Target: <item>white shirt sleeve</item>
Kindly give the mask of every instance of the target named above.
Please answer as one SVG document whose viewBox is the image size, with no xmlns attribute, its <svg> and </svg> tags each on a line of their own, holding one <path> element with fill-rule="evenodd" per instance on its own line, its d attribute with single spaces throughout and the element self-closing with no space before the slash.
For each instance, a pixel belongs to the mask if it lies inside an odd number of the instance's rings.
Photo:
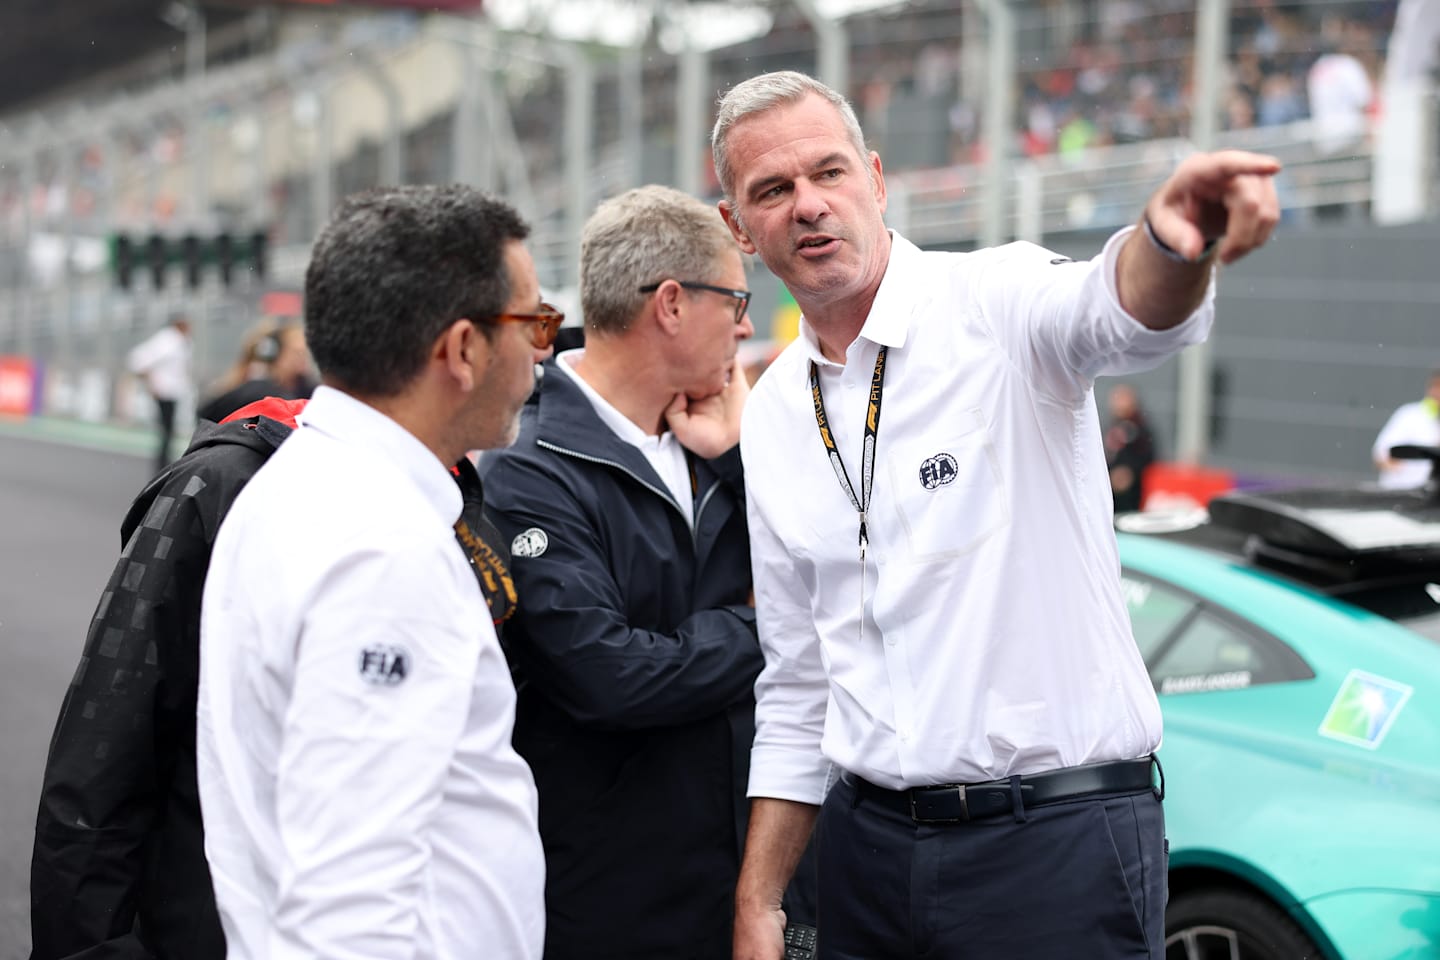
<svg viewBox="0 0 1440 960">
<path fill-rule="evenodd" d="M 276 787 L 281 869 L 270 954 L 271 960 L 383 960 L 413 957 L 430 845 L 430 829 L 469 709 L 480 643 L 477 625 L 453 622 L 444 612 L 467 608 L 456 592 L 466 587 L 436 555 L 435 541 L 419 538 L 359 550 L 341 560 L 306 610 L 298 644 L 293 692 L 284 720 Z M 377 615 L 376 596 L 399 597 L 399 604 Z"/>
<path fill-rule="evenodd" d="M 1135 227 L 1127 227 L 1113 235 L 1096 259 L 1074 263 L 1034 244 L 1019 242 L 977 254 L 993 261 L 985 264 L 984 281 L 972 285 L 973 311 L 1029 381 L 1056 398 L 1073 403 L 1086 393 L 1096 376 L 1129 374 L 1153 368 L 1185 346 L 1205 340 L 1213 321 L 1215 289 L 1214 271 L 1200 308 L 1172 329 L 1152 330 L 1122 308 L 1118 291 L 1118 253 Z"/>
<path fill-rule="evenodd" d="M 828 697 L 828 679 L 821 657 L 819 636 L 815 628 L 808 592 L 791 553 L 776 535 L 755 492 L 749 489 L 751 476 L 773 479 L 772 471 L 747 471 L 748 519 L 759 638 L 766 664 L 756 681 L 756 731 L 752 749 L 748 795 L 819 804 L 824 798 L 831 766 L 821 751 Z M 745 450 L 745 432 L 742 427 L 742 456 L 754 463 Z M 748 418 L 758 404 L 745 411 Z"/>
</svg>

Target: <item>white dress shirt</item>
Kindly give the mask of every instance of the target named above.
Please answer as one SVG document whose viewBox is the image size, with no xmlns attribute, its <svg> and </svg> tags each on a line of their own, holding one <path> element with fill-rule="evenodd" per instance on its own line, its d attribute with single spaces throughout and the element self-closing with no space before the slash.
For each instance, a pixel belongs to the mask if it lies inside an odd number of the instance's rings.
<svg viewBox="0 0 1440 960">
<path fill-rule="evenodd" d="M 153 395 L 159 399 L 177 400 L 183 397 L 189 389 L 189 369 L 191 357 L 191 340 L 173 325 L 167 325 L 134 347 L 127 356 L 127 366 L 132 373 L 144 376 Z"/>
<path fill-rule="evenodd" d="M 1378 435 L 1371 452 L 1377 463 L 1389 459 L 1391 447 L 1408 444 L 1427 446 L 1440 446 L 1440 419 L 1436 413 L 1434 404 L 1422 400 L 1405 404 L 1395 410 Z M 1394 466 L 1380 471 L 1379 484 L 1382 488 L 1393 489 L 1415 488 L 1423 485 L 1431 477 L 1431 463 L 1427 460 L 1397 460 Z"/>
<path fill-rule="evenodd" d="M 530 770 L 511 747 L 515 691 L 480 590 L 453 535 L 462 495 L 445 466 L 411 434 L 376 410 L 336 390 L 318 388 L 295 432 L 239 495 L 216 540 L 203 600 L 197 747 L 205 840 L 230 960 L 466 960 L 477 957 L 535 958 L 542 952 L 544 863 L 538 832 L 536 792 Z"/>
<path fill-rule="evenodd" d="M 922 252 L 898 235 L 869 317 L 841 366 L 824 360 L 808 324 L 763 376 L 745 406 L 742 433 L 759 632 L 767 663 L 756 685 L 758 708 L 749 795 L 819 803 L 833 764 L 887 788 L 982 780 L 1091 762 L 1145 756 L 1161 741 L 1159 705 L 1132 636 L 1121 593 L 1110 489 L 1091 381 L 1097 374 L 1129 372 L 1155 365 L 1183 345 L 1204 339 L 1213 317 L 1213 283 L 1201 310 L 1171 331 L 1151 331 L 1121 310 L 1115 288 L 1115 263 L 1128 229 L 1114 236 L 1096 260 L 1077 264 L 1026 242 L 965 254 Z M 849 477 L 860 495 L 864 422 L 879 346 L 889 347 L 878 431 L 866 558 L 860 561 L 857 514 L 831 468 L 817 426 L 807 375 L 812 359 L 820 368 L 825 410 Z"/>
</svg>

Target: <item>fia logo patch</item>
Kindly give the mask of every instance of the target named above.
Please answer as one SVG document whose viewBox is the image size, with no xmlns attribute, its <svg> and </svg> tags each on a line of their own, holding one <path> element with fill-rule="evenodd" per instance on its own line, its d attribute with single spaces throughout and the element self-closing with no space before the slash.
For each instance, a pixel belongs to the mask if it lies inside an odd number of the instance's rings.
<svg viewBox="0 0 1440 960">
<path fill-rule="evenodd" d="M 512 542 L 511 549 L 512 556 L 532 558 L 542 556 L 548 548 L 548 536 L 544 531 L 536 527 L 532 527 L 518 534 Z"/>
<path fill-rule="evenodd" d="M 953 482 L 958 474 L 958 465 L 956 460 L 951 454 L 941 452 L 925 460 L 920 467 L 919 475 L 922 485 L 928 490 L 933 490 L 943 485 Z"/>
<path fill-rule="evenodd" d="M 403 682 L 409 674 L 412 663 L 408 650 L 402 646 L 391 644 L 374 644 L 363 649 L 360 654 L 359 665 L 360 677 L 367 683 L 380 686 L 394 686 Z"/>
</svg>

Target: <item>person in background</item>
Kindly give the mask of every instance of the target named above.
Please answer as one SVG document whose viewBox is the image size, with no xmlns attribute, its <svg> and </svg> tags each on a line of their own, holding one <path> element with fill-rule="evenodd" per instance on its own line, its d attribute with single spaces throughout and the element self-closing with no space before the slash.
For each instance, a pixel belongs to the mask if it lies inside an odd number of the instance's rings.
<svg viewBox="0 0 1440 960">
<path fill-rule="evenodd" d="M 158 445 L 155 467 L 157 473 L 170 463 L 176 412 L 179 401 L 191 391 L 190 368 L 192 348 L 190 322 L 183 315 L 174 315 L 167 324 L 132 349 L 127 356 L 127 369 L 141 379 L 156 405 L 158 432 Z"/>
<path fill-rule="evenodd" d="M 1093 380 L 1150 367 L 1207 334 L 1213 315 L 1215 261 L 1230 263 L 1264 243 L 1278 220 L 1273 158 L 1234 151 L 1188 156 L 1149 200 L 1135 227 L 1118 232 L 1095 259 L 1079 263 L 1024 242 L 968 253 L 923 252 L 885 227 L 885 171 L 843 96 L 804 74 L 782 71 L 743 81 L 722 98 L 712 140 L 724 216 L 742 250 L 757 253 L 801 306 L 800 335 L 762 376 L 747 403 L 741 435 L 763 671 L 758 679 L 749 836 L 736 893 L 735 959 L 779 960 L 787 920 L 780 895 L 814 827 L 819 876 L 821 960 L 920 957 L 980 960 L 1114 959 L 1164 956 L 1165 837 L 1157 769 L 1161 711 L 1126 618 Z"/>
<path fill-rule="evenodd" d="M 1138 511 L 1142 508 L 1144 471 L 1154 460 L 1153 436 L 1134 389 L 1128 384 L 1120 383 L 1112 386 L 1108 400 L 1110 421 L 1104 432 L 1104 442 L 1113 500 L 1113 508 L 1116 513 Z"/>
<path fill-rule="evenodd" d="M 273 321 L 264 321 L 247 335 L 236 363 L 212 388 L 209 396 L 197 410 L 197 419 L 219 422 L 240 408 L 266 397 L 293 399 L 307 398 L 314 389 L 309 377 L 311 363 L 302 328 L 298 325 L 282 325 Z"/>
<path fill-rule="evenodd" d="M 380 188 L 344 200 L 315 243 L 305 281 L 305 333 L 322 378 L 295 431 L 237 497 L 216 538 L 202 601 L 196 766 L 210 869 L 230 960 L 304 957 L 427 960 L 486 956 L 538 958 L 544 938 L 544 866 L 533 777 L 511 745 L 516 691 L 462 542 L 472 536 L 450 468 L 468 451 L 509 445 L 517 434 L 519 413 L 563 317 L 542 305 L 525 224 L 511 207 L 463 185 Z"/>
<path fill-rule="evenodd" d="M 511 542 L 514 576 L 523 601 L 506 634 L 519 686 L 515 744 L 536 774 L 547 863 L 547 960 L 716 960 L 730 956 L 731 902 L 745 823 L 744 788 L 754 721 L 753 683 L 762 663 L 755 635 L 738 433 L 748 386 L 737 358 L 741 342 L 752 335 L 745 267 L 739 250 L 713 208 L 669 187 L 645 186 L 602 202 L 582 230 L 580 296 L 587 327 L 584 346 L 549 361 L 537 396 L 524 412 L 519 442 L 480 460 L 495 524 Z"/>
<path fill-rule="evenodd" d="M 1391 457 L 1391 448 L 1402 445 L 1440 446 L 1440 368 L 1430 374 L 1424 396 L 1419 400 L 1401 405 L 1391 415 L 1379 433 L 1372 447 L 1372 457 L 1379 471 L 1379 486 L 1388 489 L 1405 489 L 1423 486 L 1431 477 L 1431 460 L 1402 460 Z"/>
<path fill-rule="evenodd" d="M 216 532 L 238 493 L 291 432 L 306 401 L 270 397 L 242 408 L 221 424 L 201 423 L 187 452 L 141 490 L 121 523 L 121 553 L 87 633 L 80 663 L 60 709 L 43 778 L 31 867 L 31 960 L 224 960 L 225 944 L 204 852 L 194 737 L 198 673 L 201 594 Z M 483 489 L 468 457 L 452 468 L 464 500 L 463 519 L 474 535 L 464 544 L 498 631 L 517 600 L 508 572 L 508 549 L 483 513 Z"/>
</svg>

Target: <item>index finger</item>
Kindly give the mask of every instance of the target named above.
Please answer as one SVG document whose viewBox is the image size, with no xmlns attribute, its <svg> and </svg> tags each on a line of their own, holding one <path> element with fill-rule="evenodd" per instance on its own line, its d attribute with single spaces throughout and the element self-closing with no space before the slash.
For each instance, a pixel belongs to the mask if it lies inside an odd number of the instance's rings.
<svg viewBox="0 0 1440 960">
<path fill-rule="evenodd" d="M 1278 173 L 1282 168 L 1280 161 L 1274 156 L 1237 150 L 1225 150 L 1203 155 L 1207 174 L 1224 177 L 1233 177 L 1243 175 L 1256 175 L 1269 176 Z"/>
</svg>

